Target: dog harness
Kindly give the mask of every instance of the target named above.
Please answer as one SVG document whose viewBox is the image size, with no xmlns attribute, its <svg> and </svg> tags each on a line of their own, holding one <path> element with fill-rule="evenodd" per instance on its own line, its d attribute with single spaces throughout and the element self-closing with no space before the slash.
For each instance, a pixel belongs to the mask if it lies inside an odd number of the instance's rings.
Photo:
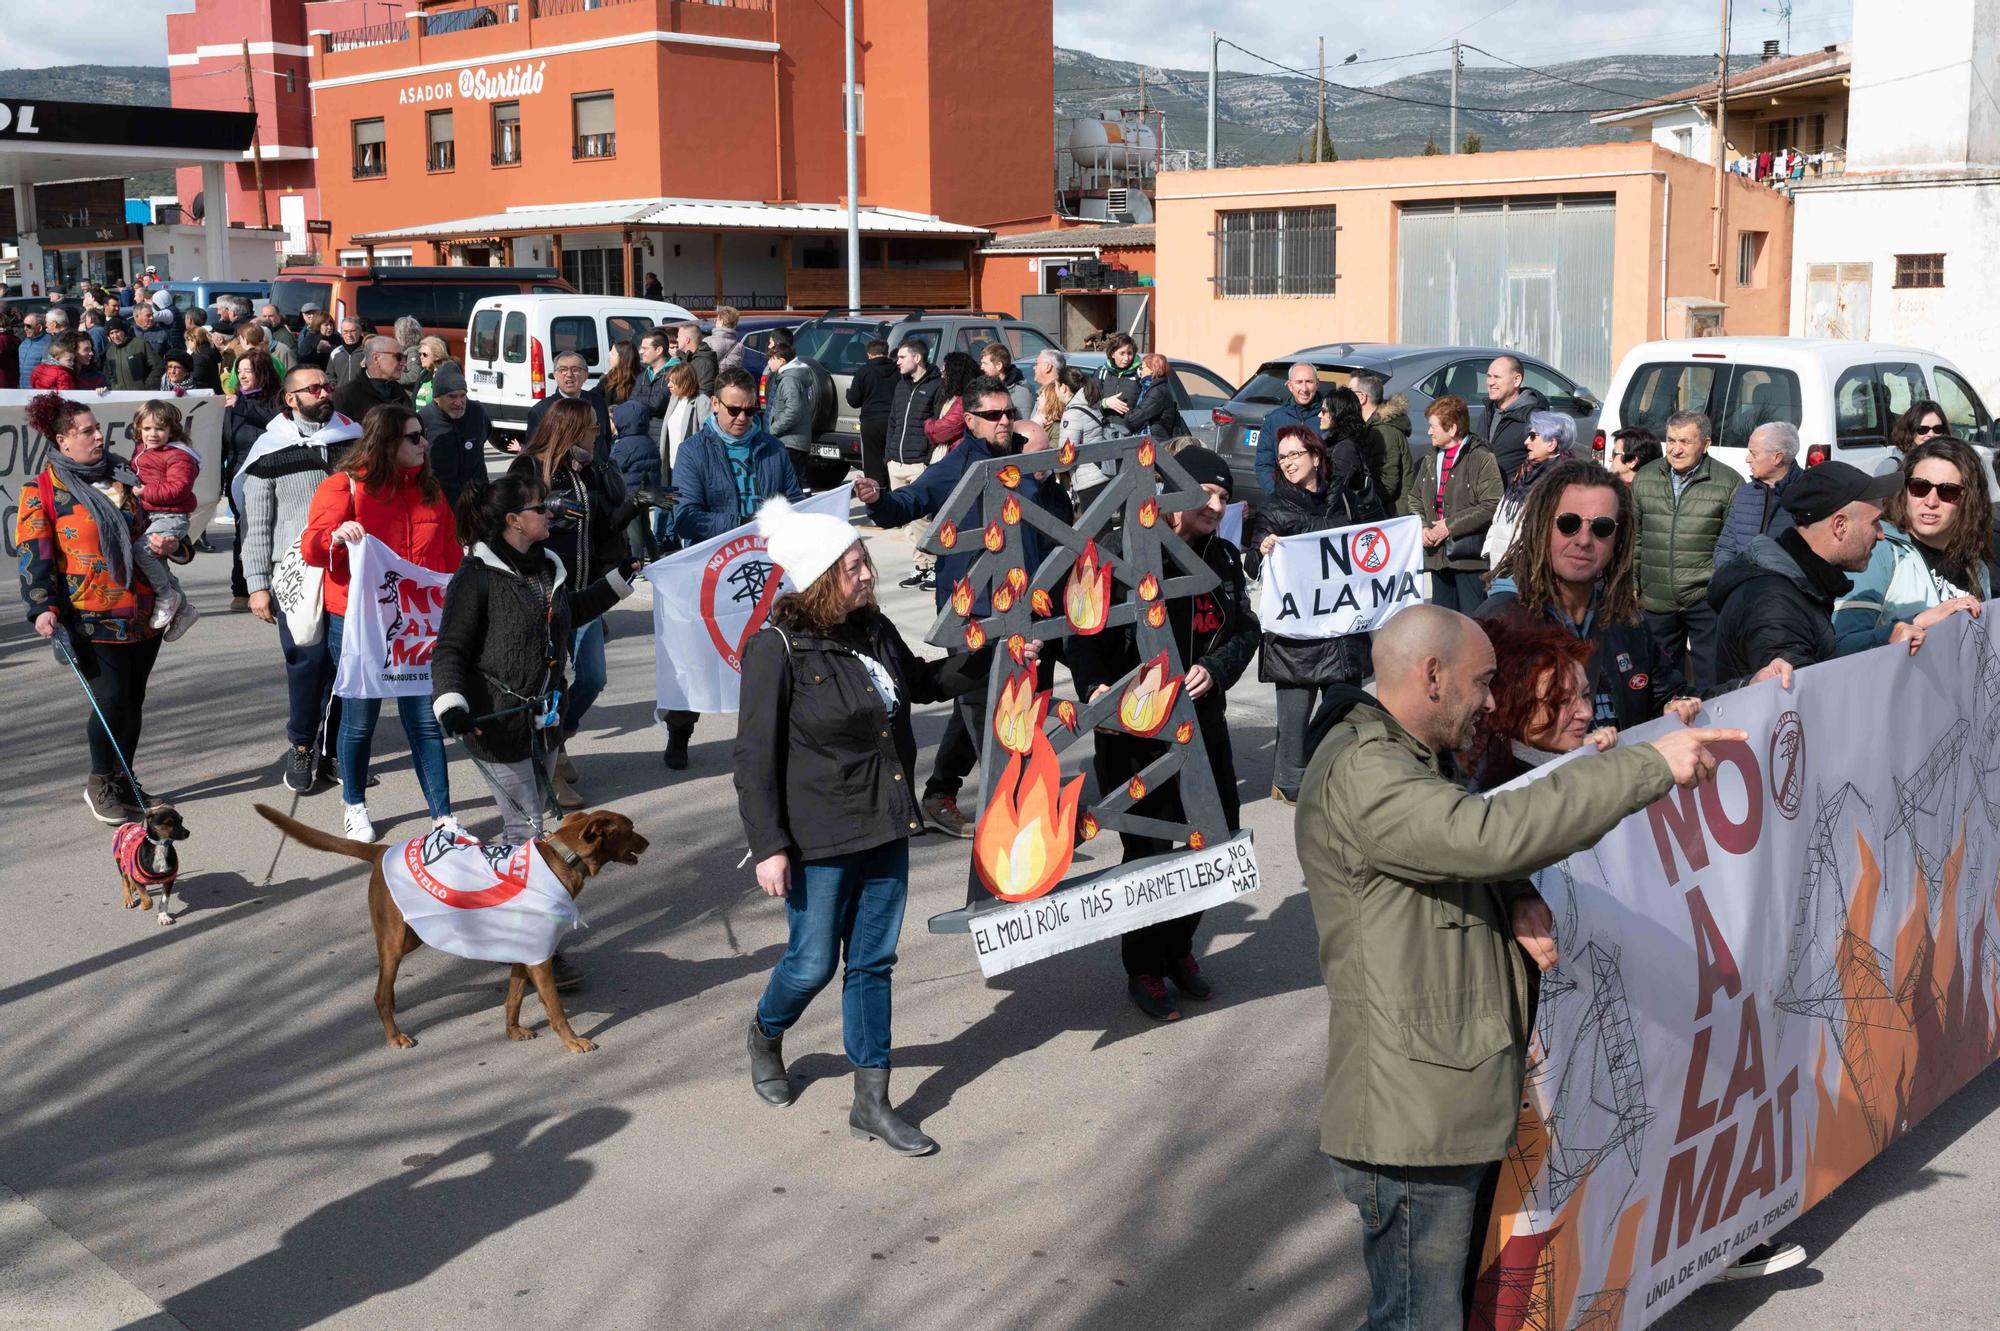
<svg viewBox="0 0 2000 1331">
<path fill-rule="evenodd" d="M 115 861 L 121 873 L 134 883 L 143 886 L 154 886 L 171 883 L 174 877 L 173 873 L 156 873 L 145 865 L 142 858 L 147 841 L 145 824 L 138 822 L 127 822 L 115 831 L 112 847 Z"/>
<path fill-rule="evenodd" d="M 425 837 L 392 847 L 382 856 L 382 872 L 393 901 L 409 925 L 426 944 L 463 958 L 535 965 L 550 958 L 563 934 L 584 924 L 570 894 L 532 842 L 513 846 L 461 838 L 447 829 L 435 829 Z"/>
</svg>

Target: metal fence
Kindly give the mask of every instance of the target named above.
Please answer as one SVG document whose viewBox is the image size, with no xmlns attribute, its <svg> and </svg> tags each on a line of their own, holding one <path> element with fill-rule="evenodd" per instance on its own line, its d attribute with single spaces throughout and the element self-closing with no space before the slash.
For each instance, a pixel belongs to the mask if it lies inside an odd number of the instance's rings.
<svg viewBox="0 0 2000 1331">
<path fill-rule="evenodd" d="M 1219 296 L 1333 295 L 1336 278 L 1336 208 L 1326 206 L 1218 212 L 1213 283 Z"/>
<path fill-rule="evenodd" d="M 331 51 L 342 51 L 398 42 L 410 39 L 410 31 L 408 23 L 400 21 L 344 30 L 330 34 L 327 48 Z"/>
</svg>

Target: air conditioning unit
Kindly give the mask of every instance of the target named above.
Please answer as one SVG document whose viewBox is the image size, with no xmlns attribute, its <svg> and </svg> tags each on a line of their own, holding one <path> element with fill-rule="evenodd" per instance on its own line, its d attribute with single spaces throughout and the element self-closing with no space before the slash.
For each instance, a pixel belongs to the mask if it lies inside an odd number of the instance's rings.
<svg viewBox="0 0 2000 1331">
<path fill-rule="evenodd" d="M 1132 221 L 1132 215 L 1128 190 L 1124 188 L 1113 188 L 1106 191 L 1106 207 L 1111 216 L 1124 221 Z"/>
</svg>

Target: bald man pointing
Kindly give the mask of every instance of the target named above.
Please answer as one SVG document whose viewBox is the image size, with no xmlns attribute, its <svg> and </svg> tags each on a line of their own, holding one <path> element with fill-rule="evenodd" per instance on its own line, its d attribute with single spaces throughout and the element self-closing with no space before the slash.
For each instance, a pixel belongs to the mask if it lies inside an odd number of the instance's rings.
<svg viewBox="0 0 2000 1331">
<path fill-rule="evenodd" d="M 1712 779 L 1717 765 L 1706 744 L 1746 736 L 1739 730 L 1682 729 L 1649 743 L 1578 758 L 1523 789 L 1483 797 L 1469 794 L 1441 772 L 1441 757 L 1467 745 L 1476 719 L 1492 707 L 1493 652 L 1475 622 L 1440 606 L 1418 605 L 1402 610 L 1374 636 L 1378 698 L 1336 686 L 1327 703 L 1332 721 L 1304 776 L 1296 818 L 1298 850 L 1317 924 L 1321 968 L 1331 1003 L 1321 1140 L 1343 1195 L 1360 1208 L 1371 1288 L 1368 1327 L 1422 1330 L 1464 1326 L 1464 1288 L 1482 1179 L 1512 1142 L 1523 1085 L 1530 991 L 1523 950 L 1545 970 L 1556 958 L 1551 913 L 1524 877 L 1591 845 L 1627 816 L 1681 786 Z"/>
</svg>

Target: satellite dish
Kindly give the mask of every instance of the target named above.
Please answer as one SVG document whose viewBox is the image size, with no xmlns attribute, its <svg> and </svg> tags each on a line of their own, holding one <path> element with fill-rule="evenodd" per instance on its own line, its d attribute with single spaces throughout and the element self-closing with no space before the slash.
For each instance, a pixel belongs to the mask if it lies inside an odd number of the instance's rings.
<svg viewBox="0 0 2000 1331">
<path fill-rule="evenodd" d="M 198 192 L 194 198 L 189 208 L 189 214 L 194 220 L 199 221 L 203 220 L 205 215 L 205 192 Z"/>
</svg>

